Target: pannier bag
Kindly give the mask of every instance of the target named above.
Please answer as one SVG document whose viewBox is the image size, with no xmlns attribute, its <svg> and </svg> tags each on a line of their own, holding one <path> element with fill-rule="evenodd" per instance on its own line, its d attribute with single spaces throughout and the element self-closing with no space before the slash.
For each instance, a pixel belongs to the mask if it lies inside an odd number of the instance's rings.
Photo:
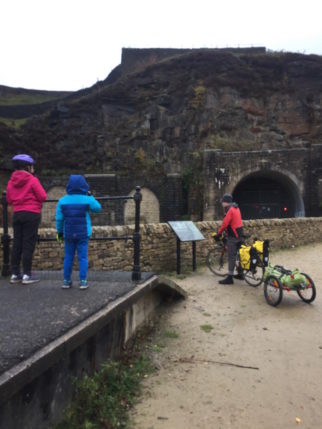
<svg viewBox="0 0 322 429">
<path fill-rule="evenodd" d="M 257 252 L 255 248 L 251 246 L 240 245 L 239 252 L 240 267 L 243 269 L 247 270 L 251 270 L 255 268 L 257 263 Z"/>
<path fill-rule="evenodd" d="M 300 273 L 298 269 L 288 270 L 281 266 L 277 265 L 273 266 L 273 265 L 269 263 L 265 270 L 264 275 L 264 281 L 270 276 L 274 276 L 278 278 L 282 285 L 283 286 L 291 289 L 295 287 L 302 286 L 306 286 L 307 281 L 306 276 Z"/>
<path fill-rule="evenodd" d="M 255 240 L 253 244 L 253 246 L 256 250 L 258 252 L 259 256 L 262 261 L 264 266 L 266 267 L 268 265 L 269 257 L 269 240 Z"/>
</svg>

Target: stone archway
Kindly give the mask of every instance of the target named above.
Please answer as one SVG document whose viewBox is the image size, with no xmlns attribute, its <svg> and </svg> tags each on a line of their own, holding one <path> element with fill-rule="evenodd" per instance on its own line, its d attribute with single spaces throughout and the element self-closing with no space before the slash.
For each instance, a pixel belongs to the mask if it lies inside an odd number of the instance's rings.
<svg viewBox="0 0 322 429">
<path fill-rule="evenodd" d="M 268 172 L 258 172 L 247 175 L 236 185 L 233 191 L 234 200 L 239 204 L 244 219 L 272 218 L 295 217 L 305 216 L 304 203 L 300 191 L 295 183 L 287 176 L 281 173 L 274 171 Z"/>
<path fill-rule="evenodd" d="M 141 188 L 142 199 L 140 209 L 140 223 L 160 223 L 160 211 L 159 200 L 153 192 L 147 188 Z M 124 208 L 124 224 L 133 224 L 135 220 L 135 205 L 133 200 L 128 200 Z M 132 190 L 128 195 L 133 196 L 136 190 Z"/>
</svg>

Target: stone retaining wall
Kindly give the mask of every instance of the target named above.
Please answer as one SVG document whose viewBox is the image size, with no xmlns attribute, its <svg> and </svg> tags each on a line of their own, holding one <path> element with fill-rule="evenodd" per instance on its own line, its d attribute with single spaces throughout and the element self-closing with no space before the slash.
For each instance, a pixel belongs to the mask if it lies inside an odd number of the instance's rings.
<svg viewBox="0 0 322 429">
<path fill-rule="evenodd" d="M 253 237 L 270 239 L 271 251 L 283 248 L 288 248 L 314 242 L 322 241 L 322 217 L 317 218 L 300 218 L 282 219 L 256 220 L 244 221 L 245 231 Z M 168 224 L 161 223 L 141 225 L 141 253 L 140 262 L 142 271 L 167 272 L 176 271 L 176 237 Z M 89 248 L 89 263 L 90 269 L 131 271 L 133 267 L 133 243 L 131 239 L 127 241 L 91 241 Z M 62 268 L 64 255 L 63 246 L 55 242 L 40 242 L 35 251 L 33 268 L 47 270 Z M 221 222 L 209 221 L 195 223 L 206 239 L 197 243 L 197 265 L 204 264 L 208 250 L 214 245 L 210 234 L 218 228 Z M 134 226 L 117 226 L 113 227 L 93 227 L 93 237 L 112 237 L 133 236 Z M 182 267 L 192 268 L 192 243 L 181 243 L 181 259 Z M 56 237 L 55 229 L 40 229 L 40 236 L 44 238 L 52 238 Z M 2 266 L 2 248 L 0 254 Z"/>
</svg>

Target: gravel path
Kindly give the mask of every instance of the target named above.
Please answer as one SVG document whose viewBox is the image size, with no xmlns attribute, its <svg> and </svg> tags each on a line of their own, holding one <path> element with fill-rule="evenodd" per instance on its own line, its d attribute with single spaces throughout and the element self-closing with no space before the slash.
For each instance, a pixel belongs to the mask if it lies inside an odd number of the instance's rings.
<svg viewBox="0 0 322 429">
<path fill-rule="evenodd" d="M 198 428 L 215 429 L 288 429 L 296 427 L 308 429 L 318 429 L 322 427 L 322 281 L 322 244 L 276 252 L 271 255 L 271 262 L 290 268 L 297 267 L 311 276 L 317 288 L 317 299 L 309 305 L 301 301 L 296 292 L 285 293 L 281 304 L 275 308 L 266 304 L 262 287 L 253 288 L 238 280 L 231 286 L 218 285 L 218 279 L 205 268 L 181 280 L 176 279 L 177 283 L 189 293 L 188 299 L 165 308 L 160 318 L 158 334 L 154 340 L 155 344 L 154 360 L 159 370 L 145 379 L 142 398 L 132 413 L 133 427 L 140 429 L 194 429 Z M 209 332 L 201 329 L 208 324 Z"/>
</svg>

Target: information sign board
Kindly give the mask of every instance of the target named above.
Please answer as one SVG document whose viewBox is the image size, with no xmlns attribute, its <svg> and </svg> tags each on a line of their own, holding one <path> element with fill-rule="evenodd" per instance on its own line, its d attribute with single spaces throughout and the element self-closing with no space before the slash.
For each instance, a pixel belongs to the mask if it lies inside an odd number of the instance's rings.
<svg viewBox="0 0 322 429">
<path fill-rule="evenodd" d="M 169 221 L 168 223 L 179 239 L 179 240 L 183 242 L 190 241 L 197 241 L 204 240 L 205 238 L 196 226 L 192 221 Z"/>
</svg>

